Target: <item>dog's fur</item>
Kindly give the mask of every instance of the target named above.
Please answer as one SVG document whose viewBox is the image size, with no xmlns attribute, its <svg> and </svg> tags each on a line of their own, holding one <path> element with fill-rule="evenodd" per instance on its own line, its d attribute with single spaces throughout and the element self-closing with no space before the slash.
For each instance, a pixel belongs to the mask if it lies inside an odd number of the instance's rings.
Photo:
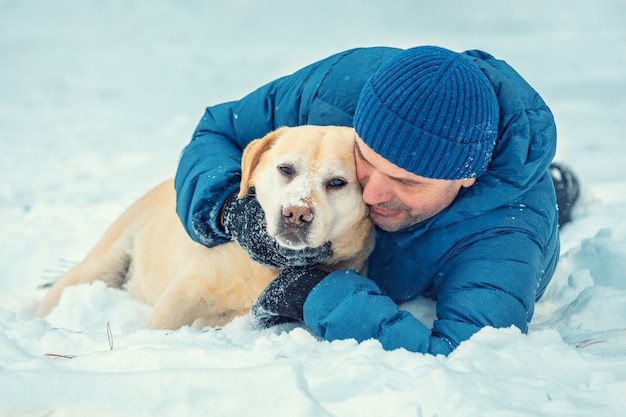
<svg viewBox="0 0 626 417">
<path fill-rule="evenodd" d="M 56 306 L 65 287 L 100 280 L 113 287 L 124 286 L 137 299 L 153 307 L 146 325 L 150 328 L 176 329 L 184 325 L 197 327 L 220 326 L 249 311 L 254 300 L 279 271 L 256 264 L 237 243 L 232 242 L 208 248 L 192 241 L 183 228 L 175 212 L 175 193 L 171 179 L 152 190 L 126 210 L 112 225 L 83 261 L 71 269 L 50 288 L 35 313 L 39 318 L 45 316 Z M 319 246 L 328 241 L 332 242 L 333 257 L 320 267 L 327 270 L 352 269 L 362 270 L 373 245 L 372 225 L 356 177 L 354 161 L 354 130 L 343 127 L 302 126 L 294 128 L 281 128 L 249 144 L 243 154 L 239 198 L 243 197 L 251 187 L 255 188 L 258 200 L 266 215 L 268 233 L 282 245 L 294 249 Z"/>
</svg>

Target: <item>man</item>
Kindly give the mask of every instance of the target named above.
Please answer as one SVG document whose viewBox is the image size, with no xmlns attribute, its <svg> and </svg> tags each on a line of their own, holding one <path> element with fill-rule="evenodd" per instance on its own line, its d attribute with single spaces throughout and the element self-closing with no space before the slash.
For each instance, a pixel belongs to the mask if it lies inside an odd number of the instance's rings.
<svg viewBox="0 0 626 417">
<path fill-rule="evenodd" d="M 253 304 L 253 320 L 262 327 L 289 321 L 303 321 L 314 334 L 329 340 L 352 338 L 357 340 L 378 339 L 385 349 L 405 348 L 411 351 L 447 354 L 484 326 L 527 328 L 537 301 L 551 278 L 559 257 L 557 202 L 549 168 L 557 146 L 553 115 L 537 93 L 508 65 L 481 51 L 453 52 L 443 48 L 426 46 L 403 50 L 392 48 L 360 48 L 339 53 L 263 86 L 241 100 L 209 107 L 182 155 L 176 178 L 177 211 L 191 238 L 208 246 L 236 239 L 257 261 L 283 270 Z M 241 154 L 247 143 L 278 127 L 306 124 L 354 126 L 357 173 L 372 220 L 377 224 L 376 246 L 370 258 L 367 278 L 349 270 L 327 274 L 310 265 L 327 258 L 332 250 L 328 245 L 299 252 L 282 250 L 273 240 L 253 226 L 263 223 L 263 215 L 253 195 L 237 201 L 233 196 L 238 186 Z M 397 306 L 420 295 L 437 299 L 437 319 L 430 328 Z M 569 170 L 558 166 L 561 207 L 569 209 L 577 196 L 577 182 Z"/>
</svg>

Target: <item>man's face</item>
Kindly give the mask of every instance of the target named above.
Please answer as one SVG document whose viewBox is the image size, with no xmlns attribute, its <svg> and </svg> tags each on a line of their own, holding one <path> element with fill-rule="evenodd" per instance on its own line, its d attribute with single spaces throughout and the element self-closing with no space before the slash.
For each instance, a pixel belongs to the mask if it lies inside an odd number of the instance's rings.
<svg viewBox="0 0 626 417">
<path fill-rule="evenodd" d="M 407 171 L 390 162 L 376 153 L 363 142 L 360 138 L 356 137 L 355 146 L 355 154 L 357 177 L 359 182 L 363 189 L 363 199 L 370 207 L 370 218 L 382 229 L 388 231 L 397 231 L 430 218 L 440 212 L 451 204 L 462 187 L 468 187 L 474 184 L 475 179 L 448 180 L 432 179 L 421 177 Z"/>
</svg>

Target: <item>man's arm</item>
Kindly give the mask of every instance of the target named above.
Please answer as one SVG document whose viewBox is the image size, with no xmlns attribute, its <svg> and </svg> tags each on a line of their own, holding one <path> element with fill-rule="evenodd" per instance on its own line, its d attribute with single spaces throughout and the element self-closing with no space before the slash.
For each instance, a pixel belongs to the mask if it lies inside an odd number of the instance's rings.
<svg viewBox="0 0 626 417">
<path fill-rule="evenodd" d="M 262 87 L 239 101 L 226 103 L 207 108 L 193 135 L 192 140 L 182 153 L 175 179 L 175 186 L 177 194 L 177 212 L 188 234 L 196 241 L 210 247 L 231 240 L 219 223 L 219 213 L 226 200 L 239 186 L 241 171 L 241 158 L 243 150 L 249 142 L 263 136 L 281 125 L 298 125 L 298 108 L 291 107 L 291 111 L 282 111 L 279 118 L 276 114 L 276 95 L 280 95 L 282 100 L 286 100 L 287 96 L 295 95 L 306 74 L 302 72 L 288 78 L 275 81 Z"/>
<path fill-rule="evenodd" d="M 390 298 L 383 294 L 374 282 L 352 271 L 341 271 L 330 274 L 311 291 L 304 305 L 304 321 L 313 333 L 328 340 L 353 338 L 359 341 L 370 339 L 378 339 L 385 349 L 404 348 L 411 351 L 436 354 L 448 354 L 484 326 L 501 327 L 516 326 L 525 333 L 534 308 L 535 300 L 543 272 L 543 254 L 536 242 L 520 233 L 515 232 L 477 242 L 475 246 L 465 248 L 461 255 L 450 261 L 435 285 L 438 289 L 437 304 L 437 318 L 431 330 L 408 312 L 399 310 L 396 303 Z M 403 277 L 400 281 L 411 278 Z"/>
<path fill-rule="evenodd" d="M 401 50 L 394 48 L 377 47 L 373 48 L 360 48 L 344 51 L 312 64 L 292 74 L 275 80 L 237 101 L 221 104 L 207 108 L 193 135 L 191 142 L 182 153 L 175 179 L 175 186 L 177 193 L 177 212 L 187 232 L 195 241 L 211 246 L 229 241 L 229 237 L 219 226 L 219 213 L 228 196 L 238 187 L 240 175 L 240 163 L 242 151 L 249 142 L 283 126 L 296 126 L 306 124 L 351 126 L 354 112 L 363 84 L 386 60 Z"/>
</svg>

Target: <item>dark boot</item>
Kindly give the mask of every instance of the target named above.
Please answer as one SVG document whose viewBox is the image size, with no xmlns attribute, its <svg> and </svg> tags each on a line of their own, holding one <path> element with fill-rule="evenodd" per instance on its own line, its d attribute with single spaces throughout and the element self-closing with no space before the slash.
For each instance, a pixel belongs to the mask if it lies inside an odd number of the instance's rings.
<svg viewBox="0 0 626 417">
<path fill-rule="evenodd" d="M 578 180 L 570 168 L 559 163 L 552 163 L 549 168 L 549 171 L 556 191 L 558 211 L 558 222 L 560 227 L 572 221 L 572 210 L 580 195 L 580 188 Z"/>
</svg>

